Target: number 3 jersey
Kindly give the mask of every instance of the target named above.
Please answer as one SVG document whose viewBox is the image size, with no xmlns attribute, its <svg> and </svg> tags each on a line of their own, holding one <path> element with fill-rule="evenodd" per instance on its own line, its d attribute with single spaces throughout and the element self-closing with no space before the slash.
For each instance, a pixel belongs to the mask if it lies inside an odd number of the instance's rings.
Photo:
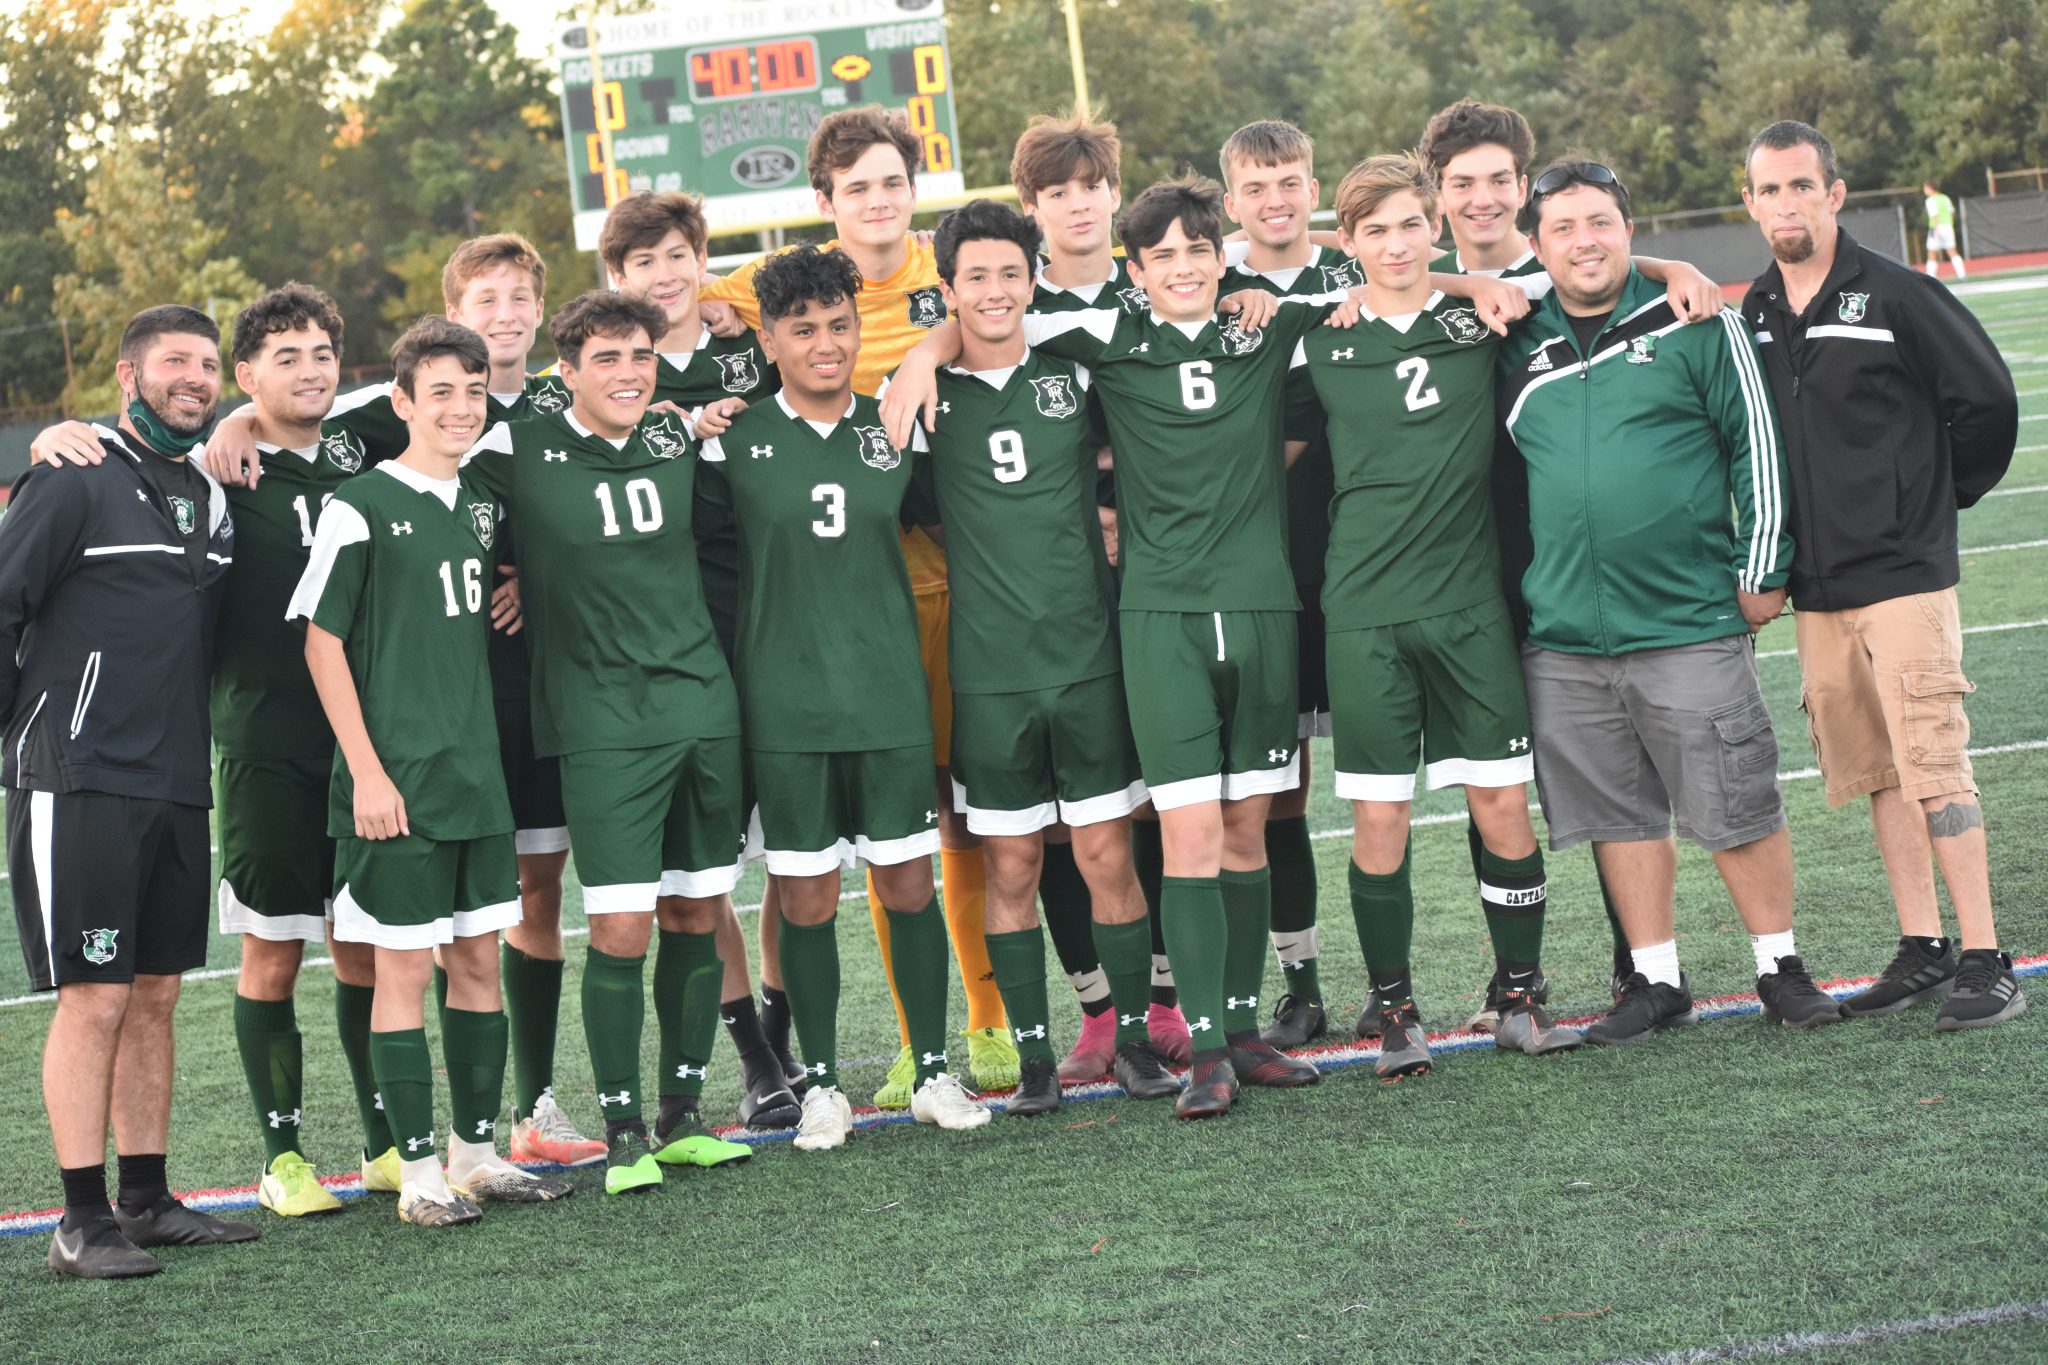
<svg viewBox="0 0 2048 1365">
<path fill-rule="evenodd" d="M 438 480 L 392 461 L 340 486 L 319 518 L 308 563 L 287 608 L 287 619 L 304 619 L 342 640 L 369 738 L 388 777 L 403 798 L 410 832 L 439 842 L 508 834 L 513 828 L 492 710 L 479 702 L 491 694 L 487 659 L 489 567 L 502 527 L 497 502 L 463 479 Z M 327 832 L 334 838 L 354 835 L 353 784 L 343 755 L 335 753 Z"/>
<path fill-rule="evenodd" d="M 740 414 L 721 436 L 704 442 L 702 492 L 708 515 L 729 515 L 737 525 L 742 559 L 736 665 L 749 749 L 776 752 L 853 752 L 930 744 L 932 732 L 915 605 L 899 537 L 901 511 L 911 486 L 913 458 L 890 445 L 874 398 L 851 394 L 844 416 L 831 425 L 805 420 L 780 393 Z"/>
<path fill-rule="evenodd" d="M 536 750 L 542 757 L 593 750 L 624 750 L 739 734 L 739 711 L 731 674 L 713 632 L 699 573 L 692 522 L 699 458 L 679 418 L 651 413 L 629 436 L 616 441 L 593 434 L 567 409 L 492 428 L 465 458 L 464 475 L 505 503 L 513 522 L 526 633 L 531 636 L 533 722 Z"/>
</svg>

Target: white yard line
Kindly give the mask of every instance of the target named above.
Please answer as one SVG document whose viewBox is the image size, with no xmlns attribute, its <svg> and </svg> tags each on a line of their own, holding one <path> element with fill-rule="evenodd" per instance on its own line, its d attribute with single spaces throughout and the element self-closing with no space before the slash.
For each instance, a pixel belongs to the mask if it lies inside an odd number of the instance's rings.
<svg viewBox="0 0 2048 1365">
<path fill-rule="evenodd" d="M 1981 625 L 1963 628 L 1961 633 L 1965 635 L 1992 633 L 2048 627 L 2048 618 L 2029 621 Z M 1754 657 L 1759 660 L 1792 657 L 1796 657 L 1797 649 L 1782 649 L 1757 652 Z"/>
<path fill-rule="evenodd" d="M 1855 1328 L 1828 1331 L 1795 1333 L 1753 1341 L 1684 1349 L 1648 1357 L 1632 1357 L 1614 1365 L 1704 1365 L 1715 1362 L 1801 1356 L 1816 1352 L 1879 1344 L 1917 1336 L 1941 1334 L 1967 1328 L 2026 1323 L 2048 1319 L 2048 1299 L 2034 1302 L 2000 1305 Z"/>
</svg>

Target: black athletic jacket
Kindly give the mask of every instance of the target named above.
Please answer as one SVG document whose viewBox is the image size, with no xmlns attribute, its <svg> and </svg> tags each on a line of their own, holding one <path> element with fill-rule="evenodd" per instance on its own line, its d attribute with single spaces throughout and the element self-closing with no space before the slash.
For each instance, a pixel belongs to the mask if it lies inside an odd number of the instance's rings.
<svg viewBox="0 0 2048 1365">
<path fill-rule="evenodd" d="M 209 544 L 197 570 L 176 533 L 173 510 L 121 433 L 98 428 L 108 457 L 97 467 L 32 467 L 15 482 L 0 530 L 0 715 L 7 718 L 1 779 L 8 788 L 60 792 L 85 790 L 211 806 L 209 678 L 220 583 L 232 557 L 233 526 L 222 490 L 207 477 Z"/>
<path fill-rule="evenodd" d="M 1958 583 L 1957 511 L 1972 505 L 2001 480 L 2011 461 L 2018 430 L 2017 396 L 2011 374 L 1988 335 L 1970 312 L 1940 282 L 1859 244 L 1841 231 L 1830 276 L 1802 314 L 1791 314 L 1777 263 L 1754 281 L 1742 305 L 1770 379 L 1791 473 L 1790 527 L 1795 546 L 1789 588 L 1798 609 L 1843 610 Z"/>
</svg>

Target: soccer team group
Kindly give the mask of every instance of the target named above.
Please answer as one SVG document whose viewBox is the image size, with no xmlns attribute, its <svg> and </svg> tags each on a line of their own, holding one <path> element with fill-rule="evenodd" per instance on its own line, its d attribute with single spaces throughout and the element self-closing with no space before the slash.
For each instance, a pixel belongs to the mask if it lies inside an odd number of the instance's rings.
<svg viewBox="0 0 2048 1365">
<path fill-rule="evenodd" d="M 854 1128 L 837 1067 L 842 874 L 861 869 L 903 1044 L 876 1103 L 951 1130 L 991 1120 L 976 1092 L 1007 1090 L 1010 1116 L 1057 1110 L 1063 1084 L 1103 1078 L 1192 1118 L 1227 1114 L 1243 1087 L 1316 1084 L 1300 1048 L 1330 1031 L 1319 966 L 1307 740 L 1327 734 L 1355 824 L 1348 884 L 1370 991 L 1355 1027 L 1389 1080 L 1431 1068 L 1411 976 L 1410 808 L 1416 781 L 1465 789 L 1472 870 L 1497 966 L 1470 1026 L 1527 1055 L 1639 1040 L 1697 1017 L 1673 938 L 1674 828 L 1712 853 L 1753 941 L 1765 1017 L 1803 1028 L 1941 998 L 1941 1029 L 1997 1023 L 2025 1005 L 1993 930 L 1954 616 L 1954 513 L 1994 484 L 2012 455 L 2011 381 L 1990 342 L 1940 285 L 1855 245 L 1832 222 L 1843 188 L 1824 137 L 1778 123 L 1752 147 L 1746 195 L 1777 260 L 1738 314 L 1689 266 L 1631 256 L 1627 189 L 1609 167 L 1567 158 L 1530 177 L 1535 138 L 1513 110 L 1464 100 L 1433 118 L 1415 155 L 1367 158 L 1336 187 L 1336 232 L 1309 230 L 1320 194 L 1308 137 L 1284 122 L 1248 124 L 1221 148 L 1221 184 L 1190 174 L 1122 201 L 1116 129 L 1083 116 L 1032 121 L 1011 162 L 1022 211 L 980 200 L 913 234 L 919 143 L 898 115 L 856 108 L 824 120 L 808 168 L 835 242 L 780 251 L 716 279 L 693 197 L 639 192 L 611 207 L 599 248 L 611 282 L 548 315 L 557 365 L 532 375 L 546 267 L 515 234 L 466 241 L 445 265 L 445 310 L 398 341 L 391 382 L 337 397 L 344 324 L 324 294 L 288 283 L 236 318 L 225 359 L 251 402 L 219 420 L 219 332 L 190 308 L 149 308 L 123 337 L 119 426 L 48 430 L 1 526 L 9 866 L 33 984 L 60 992 L 44 1080 L 66 1200 L 50 1263 L 77 1276 L 150 1274 L 153 1245 L 247 1240 L 257 1231 L 183 1206 L 164 1181 L 177 975 L 205 961 L 209 897 L 242 951 L 234 1026 L 265 1151 L 258 1201 L 286 1217 L 339 1209 L 302 1152 L 302 1041 L 292 999 L 306 943 L 327 944 L 363 1137 L 362 1181 L 420 1227 L 473 1222 L 485 1201 L 552 1202 L 574 1186 L 529 1166 L 603 1165 L 609 1195 L 660 1186 L 666 1168 L 744 1161 L 699 1112 L 721 1018 L 742 1069 L 741 1122 L 829 1151 Z M 1830 799 L 1870 796 L 1906 935 L 1881 980 L 1843 1005 L 1815 986 L 1792 941 L 1791 853 L 1750 637 L 1784 608 L 1790 583 Z M 1840 457 L 1826 385 L 1869 382 L 1879 324 L 1935 416 L 1927 446 L 1897 414 L 1860 457 L 1932 466 L 1910 528 L 1862 527 L 1912 562 L 1875 571 L 1840 539 L 1861 511 L 1800 502 Z M 1527 803 L 1537 781 L 1554 850 L 1593 841 L 1614 942 L 1613 1010 L 1582 1033 L 1546 1013 L 1544 864 Z M 590 929 L 579 999 L 604 1137 L 585 1137 L 554 1094 L 565 868 L 573 856 Z M 731 893 L 753 859 L 766 862 L 757 987 Z M 1079 1000 L 1079 1039 L 1058 1055 L 1045 937 Z M 437 1111 L 424 1012 L 438 1004 L 449 1108 Z M 651 1105 L 641 1063 L 650 960 L 659 1063 Z M 951 956 L 969 999 L 964 1058 L 947 1020 Z M 1937 863 L 1962 921 L 1957 943 L 1933 909 Z M 221 879 L 210 882 L 207 784 L 218 789 Z M 508 1161 L 495 1138 L 509 1068 L 514 1090 Z M 113 1127 L 120 1197 L 109 1209 L 103 1147 Z M 1287 989 L 1261 1004 L 1269 944 Z"/>
</svg>

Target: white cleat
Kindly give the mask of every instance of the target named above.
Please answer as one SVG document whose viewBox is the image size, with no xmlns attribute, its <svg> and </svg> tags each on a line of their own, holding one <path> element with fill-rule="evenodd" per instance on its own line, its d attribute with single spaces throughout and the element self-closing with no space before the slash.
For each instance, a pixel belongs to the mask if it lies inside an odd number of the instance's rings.
<svg viewBox="0 0 2048 1365">
<path fill-rule="evenodd" d="M 454 1193 L 480 1204 L 484 1202 L 530 1203 L 550 1202 L 569 1196 L 575 1187 L 565 1180 L 537 1176 L 492 1155 L 460 1171 L 451 1163 L 447 1173 L 448 1184 Z"/>
<path fill-rule="evenodd" d="M 404 1181 L 399 1192 L 398 1215 L 400 1221 L 424 1228 L 438 1228 L 477 1222 L 482 1216 L 482 1210 L 474 1201 L 456 1192 L 427 1191 L 410 1181 Z"/>
<path fill-rule="evenodd" d="M 983 1126 L 991 1120 L 991 1112 L 978 1101 L 966 1094 L 959 1081 L 949 1073 L 940 1072 L 926 1080 L 913 1094 L 910 1111 L 917 1122 L 935 1124 L 946 1130 L 964 1130 Z"/>
<path fill-rule="evenodd" d="M 800 1151 L 821 1151 L 834 1149 L 843 1146 L 853 1127 L 851 1104 L 837 1086 L 810 1088 L 803 1097 L 802 1112 L 794 1145 Z"/>
</svg>

